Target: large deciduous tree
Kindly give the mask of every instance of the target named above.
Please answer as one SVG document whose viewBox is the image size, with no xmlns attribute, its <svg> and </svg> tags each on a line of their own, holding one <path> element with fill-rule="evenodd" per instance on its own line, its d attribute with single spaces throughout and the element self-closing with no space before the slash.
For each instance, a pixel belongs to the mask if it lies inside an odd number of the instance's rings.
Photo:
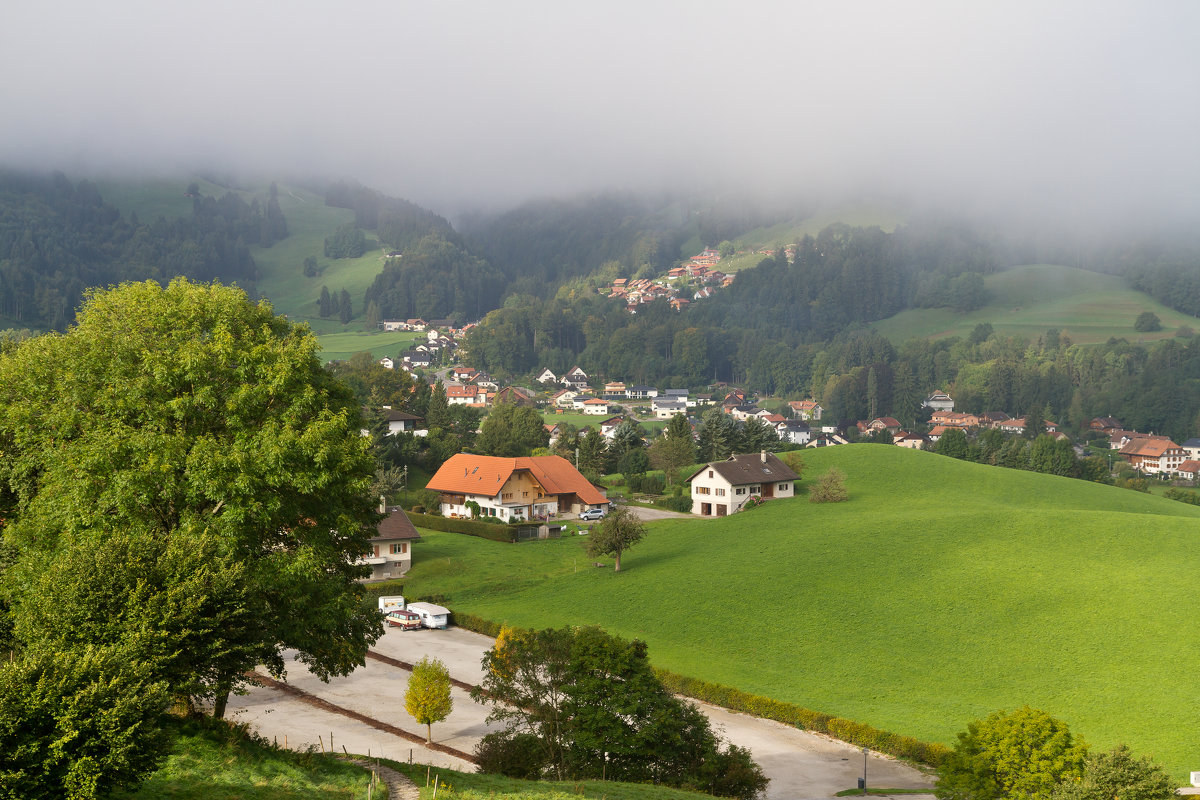
<svg viewBox="0 0 1200 800">
<path fill-rule="evenodd" d="M 966 731 L 960 733 L 953 751 L 940 768 L 940 777 L 934 792 L 940 800 L 998 800 L 1002 798 L 1019 797 L 1031 800 L 1049 800 L 1061 780 L 1083 776 L 1087 748 L 1083 742 L 1073 737 L 1066 723 L 1040 710 L 1024 707 L 1010 712 L 996 712 L 984 719 L 970 723 Z"/>
<path fill-rule="evenodd" d="M 4 587 L 22 644 L 31 651 L 49 651 L 76 640 L 99 646 L 128 641 L 176 695 L 214 698 L 218 717 L 246 670 L 262 662 L 276 675 L 284 672 L 283 652 L 290 647 L 320 677 L 347 673 L 363 661 L 367 647 L 381 632 L 380 619 L 363 604 L 356 557 L 365 551 L 377 517 L 369 490 L 374 467 L 354 396 L 317 361 L 315 337 L 233 288 L 178 280 L 165 287 L 149 282 L 92 291 L 69 332 L 30 339 L 0 357 L 0 498 L 6 539 L 17 551 L 16 562 L 5 571 Z"/>
<path fill-rule="evenodd" d="M 650 667 L 645 643 L 614 637 L 593 626 L 533 632 L 508 632 L 484 658 L 484 681 L 472 696 L 494 705 L 488 720 L 504 722 L 504 729 L 487 735 L 477 750 L 483 769 L 528 777 L 589 778 L 658 783 L 709 791 L 717 795 L 750 798 L 764 790 L 767 780 L 746 749 L 722 745 L 701 711 L 667 692 Z"/>
<path fill-rule="evenodd" d="M 1148 757 L 1135 757 L 1126 745 L 1121 745 L 1110 751 L 1089 755 L 1081 778 L 1061 782 L 1053 794 L 1053 800 L 1168 800 L 1177 796 L 1174 782 L 1168 774 Z"/>
<path fill-rule="evenodd" d="M 476 440 L 476 446 L 483 454 L 504 457 L 514 457 L 529 456 L 535 448 L 548 446 L 549 435 L 541 415 L 535 408 L 499 402 L 482 422 L 480 433 Z"/>
</svg>

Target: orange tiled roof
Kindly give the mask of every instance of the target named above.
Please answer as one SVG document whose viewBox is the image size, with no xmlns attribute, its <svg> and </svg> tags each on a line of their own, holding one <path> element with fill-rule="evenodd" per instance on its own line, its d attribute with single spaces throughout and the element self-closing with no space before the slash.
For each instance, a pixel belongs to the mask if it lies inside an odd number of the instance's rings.
<svg viewBox="0 0 1200 800">
<path fill-rule="evenodd" d="M 427 488 L 440 492 L 460 494 L 472 494 L 493 497 L 498 494 L 514 471 L 527 470 L 548 494 L 576 494 L 586 504 L 602 504 L 607 502 L 603 495 L 566 460 L 558 456 L 549 456 L 506 458 L 459 453 L 447 460 L 428 483 Z"/>
<path fill-rule="evenodd" d="M 1180 450 L 1179 446 L 1166 437 L 1150 437 L 1144 438 L 1140 437 L 1131 441 L 1120 450 L 1120 454 L 1152 458 L 1160 458 L 1170 449 Z"/>
</svg>

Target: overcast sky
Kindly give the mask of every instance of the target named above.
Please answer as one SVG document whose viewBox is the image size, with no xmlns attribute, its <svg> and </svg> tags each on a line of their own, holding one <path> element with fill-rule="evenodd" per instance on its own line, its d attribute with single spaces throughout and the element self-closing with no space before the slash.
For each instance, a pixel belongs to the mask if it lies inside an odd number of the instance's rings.
<svg viewBox="0 0 1200 800">
<path fill-rule="evenodd" d="M 61 168 L 187 169 L 202 163 L 273 174 L 308 172 L 355 177 L 369 185 L 443 210 L 600 188 L 726 187 L 827 197 L 884 191 L 961 206 L 1053 209 L 1068 217 L 1084 214 L 1196 213 L 1200 208 L 1200 3 L 747 2 L 477 2 L 390 0 L 383 2 L 165 2 L 9 0 L 0 21 L 0 162 Z"/>
</svg>

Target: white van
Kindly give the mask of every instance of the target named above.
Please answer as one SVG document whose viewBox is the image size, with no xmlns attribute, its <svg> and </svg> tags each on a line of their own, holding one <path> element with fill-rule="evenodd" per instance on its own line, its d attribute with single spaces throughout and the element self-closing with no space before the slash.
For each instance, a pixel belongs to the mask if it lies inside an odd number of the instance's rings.
<svg viewBox="0 0 1200 800">
<path fill-rule="evenodd" d="M 408 610 L 420 615 L 422 625 L 427 628 L 434 629 L 447 629 L 450 610 L 436 604 L 420 602 L 415 602 L 407 606 Z"/>
</svg>

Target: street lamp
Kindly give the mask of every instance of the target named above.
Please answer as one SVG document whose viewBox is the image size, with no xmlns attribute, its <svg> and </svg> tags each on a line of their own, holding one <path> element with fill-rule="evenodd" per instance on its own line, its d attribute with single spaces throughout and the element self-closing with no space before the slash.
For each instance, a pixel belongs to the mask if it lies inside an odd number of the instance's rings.
<svg viewBox="0 0 1200 800">
<path fill-rule="evenodd" d="M 862 751 L 864 759 L 863 777 L 859 782 L 859 788 L 865 791 L 867 778 L 867 766 L 868 748 L 864 747 L 863 746 Z"/>
</svg>

